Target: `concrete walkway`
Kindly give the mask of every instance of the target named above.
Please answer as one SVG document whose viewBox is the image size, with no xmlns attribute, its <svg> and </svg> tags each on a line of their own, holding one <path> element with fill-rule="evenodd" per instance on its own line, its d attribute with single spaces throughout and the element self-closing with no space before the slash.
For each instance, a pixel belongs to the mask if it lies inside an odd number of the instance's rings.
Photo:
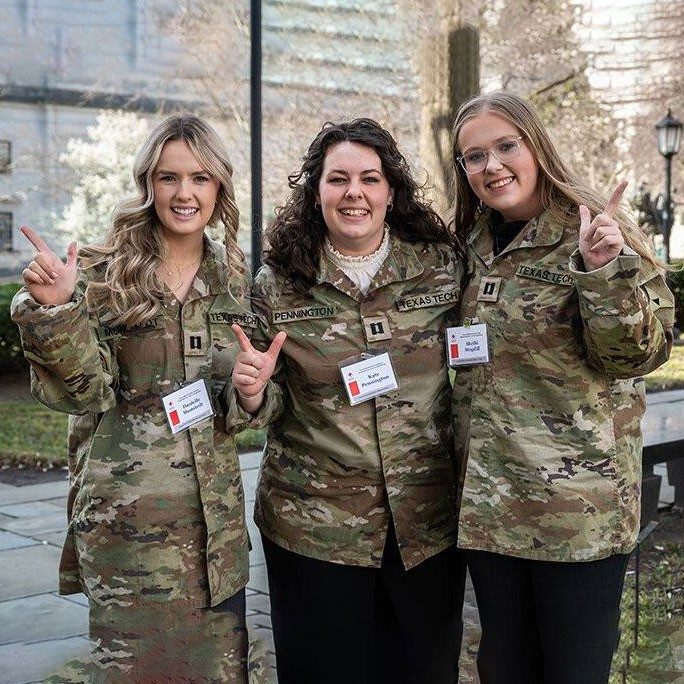
<svg viewBox="0 0 684 684">
<path fill-rule="evenodd" d="M 87 600 L 84 595 L 59 596 L 57 589 L 59 557 L 66 527 L 66 505 L 67 481 L 60 481 L 19 487 L 0 483 L 0 664 L 0 684 L 25 684 L 41 682 L 43 678 L 59 669 L 66 661 L 88 654 Z M 247 619 L 251 640 L 258 639 L 264 643 L 271 669 L 275 662 L 266 570 L 260 536 L 252 519 L 260 451 L 240 455 L 241 469 L 245 491 L 248 528 L 253 547 L 250 556 L 250 578 L 247 589 Z M 472 662 L 479 638 L 479 622 L 473 590 L 468 586 L 463 617 L 467 627 L 462 652 L 469 654 L 469 662 L 462 672 L 461 683 L 478 684 Z M 271 680 L 276 684 L 275 670 Z"/>
<path fill-rule="evenodd" d="M 88 633 L 87 600 L 84 595 L 59 596 L 57 592 L 58 569 L 61 547 L 65 534 L 67 481 L 59 481 L 18 487 L 0 483 L 0 684 L 26 684 L 41 681 L 69 660 L 88 654 Z M 247 618 L 251 639 L 260 639 L 265 643 L 271 664 L 274 660 L 267 577 L 260 537 L 252 520 L 257 473 L 261 453 L 253 452 L 240 456 L 248 513 L 248 527 L 253 546 L 250 558 L 250 579 L 247 591 Z"/>
<path fill-rule="evenodd" d="M 66 480 L 18 487 L 0 483 L 0 664 L 0 684 L 26 684 L 39 682 L 69 660 L 87 654 L 87 601 L 82 594 L 62 598 L 57 594 L 58 563 L 66 526 Z M 251 575 L 247 591 L 247 617 L 251 639 L 260 639 L 266 644 L 271 666 L 274 658 L 267 577 L 260 537 L 252 520 L 254 497 L 260 453 L 254 452 L 240 456 L 246 500 L 248 527 L 253 546 L 251 554 Z M 684 421 L 684 391 L 650 395 L 644 429 L 665 428 L 669 420 Z M 465 632 L 463 649 L 461 682 L 475 684 L 478 680 L 472 669 L 472 658 L 476 652 L 479 630 L 476 606 L 472 589 L 469 585 L 464 610 Z M 672 502 L 674 491 L 667 483 L 666 467 L 658 465 L 654 472 L 664 475 L 660 499 L 663 504 Z"/>
</svg>

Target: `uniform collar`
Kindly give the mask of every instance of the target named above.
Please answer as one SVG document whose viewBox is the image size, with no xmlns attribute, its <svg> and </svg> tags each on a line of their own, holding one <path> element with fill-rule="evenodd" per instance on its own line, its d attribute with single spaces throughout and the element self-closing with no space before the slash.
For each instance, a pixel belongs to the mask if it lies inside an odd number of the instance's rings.
<svg viewBox="0 0 684 684">
<path fill-rule="evenodd" d="M 539 216 L 532 219 L 521 229 L 519 233 L 511 242 L 497 257 L 501 257 L 516 249 L 526 249 L 557 244 L 561 240 L 563 233 L 563 228 L 561 224 L 552 220 L 548 210 L 544 210 Z M 492 210 L 487 208 L 478 218 L 468 240 L 468 244 L 481 260 L 490 266 L 494 259 L 492 238 L 489 228 Z"/>
<path fill-rule="evenodd" d="M 185 302 L 195 299 L 227 291 L 229 287 L 229 267 L 227 263 L 224 246 L 220 243 L 209 238 L 205 235 L 203 239 L 203 258 Z"/>
<path fill-rule="evenodd" d="M 395 282 L 408 280 L 421 274 L 424 268 L 412 244 L 398 238 L 389 232 L 390 250 L 384 262 L 372 280 L 367 295 L 375 290 Z M 360 299 L 364 297 L 353 282 L 338 267 L 333 264 L 322 254 L 320 259 L 317 280 L 317 284 L 328 283 L 353 298 Z"/>
</svg>

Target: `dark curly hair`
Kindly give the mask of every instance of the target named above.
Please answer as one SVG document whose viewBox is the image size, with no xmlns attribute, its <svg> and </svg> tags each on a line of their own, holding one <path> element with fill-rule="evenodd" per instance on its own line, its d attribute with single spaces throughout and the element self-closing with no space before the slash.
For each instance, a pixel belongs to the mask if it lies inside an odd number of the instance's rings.
<svg viewBox="0 0 684 684">
<path fill-rule="evenodd" d="M 373 119 L 359 118 L 349 122 L 336 123 L 326 122 L 308 148 L 300 170 L 288 176 L 291 193 L 285 205 L 276 209 L 276 217 L 265 233 L 268 247 L 263 260 L 278 274 L 290 281 L 299 292 L 306 293 L 315 282 L 327 230 L 321 211 L 315 205 L 326 154 L 330 147 L 342 142 L 353 142 L 373 148 L 380 158 L 383 173 L 394 192 L 393 208 L 385 217 L 391 233 L 410 243 L 423 242 L 452 242 L 444 223 L 425 198 L 422 187 L 418 186 L 412 176 L 407 162 L 399 151 L 392 135 Z"/>
</svg>

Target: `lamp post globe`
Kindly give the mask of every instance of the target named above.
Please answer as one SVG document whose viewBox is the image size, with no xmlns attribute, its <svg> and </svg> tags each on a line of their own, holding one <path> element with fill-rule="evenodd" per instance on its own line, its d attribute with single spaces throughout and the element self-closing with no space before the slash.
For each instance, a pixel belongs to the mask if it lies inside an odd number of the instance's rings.
<svg viewBox="0 0 684 684">
<path fill-rule="evenodd" d="M 665 186 L 662 204 L 659 215 L 660 219 L 660 227 L 663 238 L 665 253 L 665 261 L 670 262 L 670 241 L 672 226 L 674 222 L 674 207 L 671 197 L 671 177 L 672 157 L 678 153 L 681 141 L 682 129 L 682 123 L 672 115 L 669 109 L 667 115 L 655 125 L 659 151 L 665 160 Z"/>
</svg>

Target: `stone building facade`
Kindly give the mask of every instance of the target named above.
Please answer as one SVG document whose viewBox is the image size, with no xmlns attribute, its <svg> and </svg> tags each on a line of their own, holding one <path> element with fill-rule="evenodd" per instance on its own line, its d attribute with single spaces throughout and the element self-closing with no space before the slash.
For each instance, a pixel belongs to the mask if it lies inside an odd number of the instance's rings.
<svg viewBox="0 0 684 684">
<path fill-rule="evenodd" d="M 17 272 L 31 251 L 18 229 L 21 224 L 35 225 L 50 234 L 50 222 L 69 199 L 59 160 L 69 138 L 80 137 L 102 109 L 129 109 L 147 116 L 180 108 L 192 108 L 202 94 L 194 85 L 199 66 L 186 41 L 166 29 L 179 4 L 162 0 L 0 0 L 7 46 L 0 72 L 0 276 Z M 264 0 L 262 8 L 263 29 L 264 203 L 267 214 L 287 193 L 287 176 L 324 120 L 339 120 L 363 114 L 392 122 L 397 135 L 407 141 L 415 141 L 418 122 L 416 80 L 406 55 L 406 39 L 394 0 L 376 0 L 371 4 L 358 0 Z M 236 172 L 236 189 L 243 216 L 249 208 L 249 141 L 243 124 L 226 120 L 215 122 L 228 141 Z M 249 61 L 245 60 L 232 71 L 220 76 L 231 84 L 230 95 L 244 111 L 248 102 Z M 408 152 L 417 157 L 417 144 L 410 144 Z M 243 44 L 235 47 L 244 55 L 250 54 Z M 242 245 L 248 248 L 249 236 L 243 236 Z"/>
<path fill-rule="evenodd" d="M 237 32 L 222 49 L 237 56 L 220 74 L 224 87 L 208 96 L 195 86 L 203 67 L 193 49 L 202 36 L 179 36 L 177 18 L 184 4 L 168 0 L 0 0 L 3 22 L 3 61 L 0 67 L 0 276 L 18 272 L 30 251 L 18 229 L 24 222 L 49 231 L 50 222 L 68 200 L 69 190 L 59 160 L 69 138 L 80 137 L 102 109 L 128 109 L 150 116 L 181 107 L 196 107 L 198 101 L 227 100 L 241 116 L 224 116 L 217 124 L 228 143 L 235 168 L 236 190 L 244 221 L 243 245 L 248 246 L 249 180 L 249 55 L 247 31 Z M 460 22 L 486 31 L 485 3 L 430 2 L 410 0 L 263 0 L 263 152 L 264 212 L 267 217 L 287 196 L 287 175 L 295 170 L 307 145 L 325 120 L 342 120 L 361 115 L 377 118 L 393 132 L 420 178 L 426 166 L 441 196 L 446 180 L 440 178 L 430 145 L 447 143 L 448 125 L 443 93 L 433 92 L 434 74 L 448 67 L 444 32 Z M 620 132 L 628 138 L 643 135 L 643 122 L 632 125 L 644 107 L 639 100 L 643 81 L 657 79 L 670 65 L 643 57 L 656 43 L 641 28 L 655 0 L 575 0 L 580 47 L 587 53 L 590 81 L 598 96 L 624 124 Z M 249 0 L 236 0 L 229 8 L 248 22 Z M 479 79 L 484 88 L 497 82 L 485 69 Z M 430 128 L 438 118 L 446 120 L 440 130 Z M 625 155 L 633 154 L 633 144 L 625 142 Z"/>
<path fill-rule="evenodd" d="M 53 215 L 68 200 L 68 189 L 60 181 L 59 157 L 69 138 L 80 137 L 102 109 L 129 109 L 149 113 L 172 105 L 184 96 L 174 85 L 179 53 L 173 37 L 160 35 L 157 26 L 157 12 L 162 11 L 164 3 L 152 3 L 145 0 L 0 0 L 0 12 L 3 18 L 3 58 L 0 67 L 0 150 L 4 150 L 5 163 L 0 165 L 0 276 L 15 272 L 30 250 L 18 230 L 20 225 L 29 224 L 48 230 Z"/>
</svg>

